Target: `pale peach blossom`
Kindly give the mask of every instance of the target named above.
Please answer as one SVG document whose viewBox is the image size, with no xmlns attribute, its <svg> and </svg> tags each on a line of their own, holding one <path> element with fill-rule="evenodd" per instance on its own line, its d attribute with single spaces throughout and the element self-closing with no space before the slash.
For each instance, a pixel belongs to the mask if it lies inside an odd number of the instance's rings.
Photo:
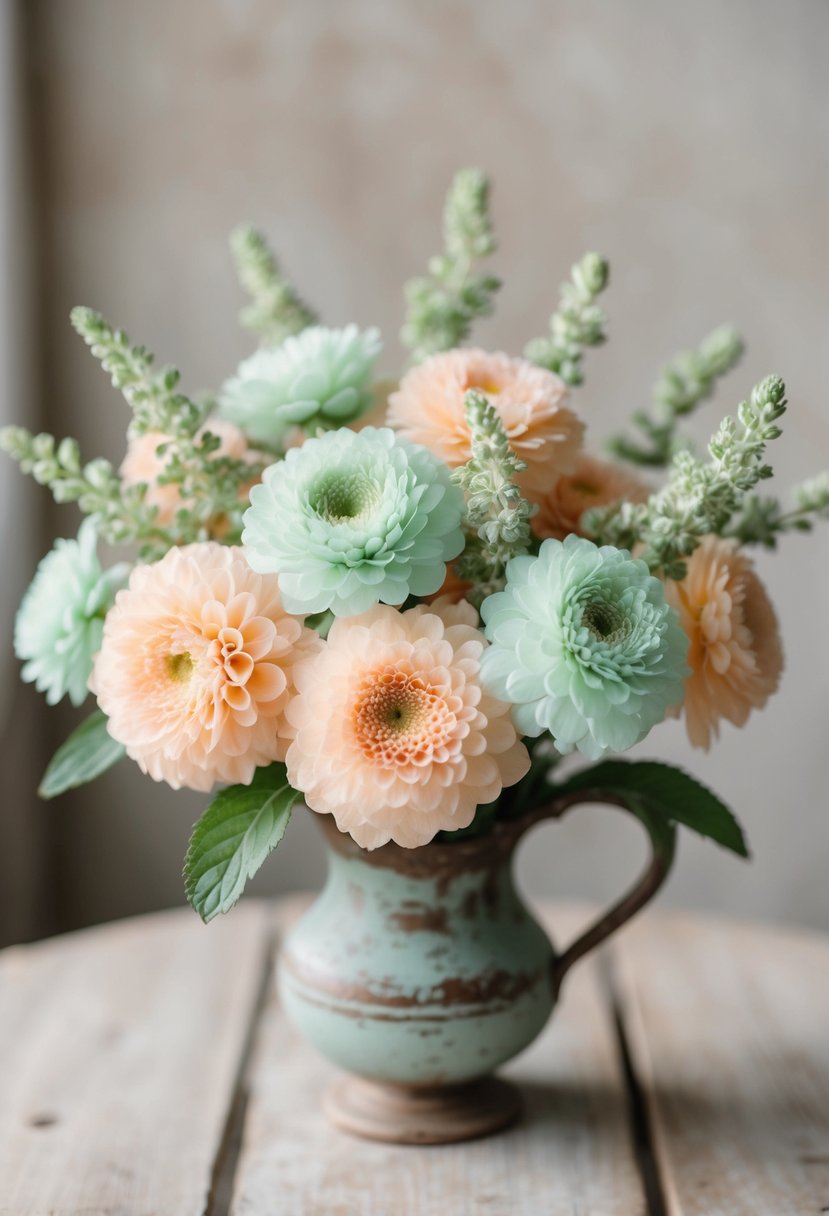
<svg viewBox="0 0 829 1216">
<path fill-rule="evenodd" d="M 147 774 L 172 786 L 208 791 L 215 782 L 249 783 L 257 767 L 283 758 L 287 747 L 284 713 L 294 689 L 294 667 L 322 645 L 318 635 L 283 610 L 277 576 L 255 574 L 238 548 L 209 542 L 171 549 L 158 563 L 136 567 L 106 617 L 101 649 L 96 658 L 90 685 L 109 721 L 109 734 L 125 745 L 128 754 Z"/>
<path fill-rule="evenodd" d="M 539 508 L 531 520 L 532 529 L 540 539 L 554 538 L 560 540 L 573 533 L 590 538 L 582 524 L 582 516 L 589 509 L 625 501 L 637 503 L 645 501 L 650 493 L 649 488 L 632 473 L 620 466 L 585 453 L 579 453 L 572 473 L 561 474 L 538 500 Z"/>
<path fill-rule="evenodd" d="M 677 609 L 690 642 L 688 661 L 692 671 L 686 685 L 684 708 L 688 736 L 693 745 L 707 750 L 719 733 L 719 721 L 724 718 L 739 727 L 745 723 L 752 709 L 760 709 L 777 688 L 784 661 L 775 612 L 749 558 L 737 549 L 735 542 L 709 535 L 690 557 L 685 578 L 680 582 L 668 582 L 665 596 Z"/>
<path fill-rule="evenodd" d="M 558 376 L 523 359 L 476 349 L 458 349 L 428 357 L 404 376 L 397 391 L 390 395 L 388 423 L 408 438 L 427 447 L 454 468 L 470 459 L 470 436 L 464 413 L 465 392 L 474 388 L 483 391 L 498 410 L 512 448 L 528 466 L 518 479 L 526 495 L 534 500 L 544 493 L 559 474 L 572 471 L 582 440 L 584 425 L 567 406 L 568 388 Z"/>
<path fill-rule="evenodd" d="M 371 850 L 391 840 L 409 849 L 428 843 L 438 831 L 464 828 L 471 823 L 477 806 L 494 800 L 504 786 L 512 785 L 528 771 L 529 757 L 513 726 L 508 706 L 485 691 L 479 681 L 480 660 L 487 644 L 476 626 L 477 614 L 470 604 L 440 601 L 429 607 L 421 605 L 404 612 L 380 605 L 359 616 L 336 619 L 323 650 L 296 668 L 297 695 L 286 713 L 295 737 L 287 753 L 288 777 L 314 811 L 333 814 L 338 827 L 363 847 Z"/>
<path fill-rule="evenodd" d="M 144 482 L 148 487 L 145 500 L 149 505 L 158 507 L 158 522 L 163 526 L 171 521 L 182 504 L 178 485 L 160 483 L 158 479 L 165 471 L 169 457 L 166 452 L 159 453 L 158 448 L 169 441 L 169 436 L 157 431 L 129 436 L 127 450 L 119 470 L 123 484 L 129 487 Z M 238 427 L 224 419 L 212 417 L 197 434 L 197 440 L 206 430 L 220 438 L 220 445 L 213 456 L 244 460 L 253 459 L 246 436 Z"/>
</svg>

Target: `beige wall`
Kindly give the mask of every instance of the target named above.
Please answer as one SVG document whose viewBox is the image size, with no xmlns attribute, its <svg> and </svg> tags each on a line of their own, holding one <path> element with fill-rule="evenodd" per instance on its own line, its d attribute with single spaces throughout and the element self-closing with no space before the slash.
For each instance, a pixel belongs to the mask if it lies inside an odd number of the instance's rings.
<svg viewBox="0 0 829 1216">
<path fill-rule="evenodd" d="M 588 361 L 588 382 L 577 399 L 596 442 L 644 400 L 659 362 L 726 319 L 742 325 L 750 348 L 744 364 L 699 423 L 700 435 L 767 370 L 779 370 L 789 382 L 792 414 L 775 456 L 782 483 L 829 463 L 826 375 L 829 82 L 829 8 L 822 0 L 590 3 L 360 1 L 267 3 L 250 0 L 37 0 L 27 8 L 41 194 L 44 406 L 54 430 L 78 432 L 87 451 L 121 454 L 126 409 L 66 323 L 71 304 L 91 303 L 183 370 L 188 389 L 216 384 L 250 347 L 234 321 L 240 302 L 225 245 L 230 226 L 246 218 L 264 226 L 302 290 L 330 323 L 378 323 L 386 335 L 385 371 L 397 367 L 402 283 L 435 249 L 442 193 L 455 166 L 477 162 L 492 173 L 504 287 L 496 318 L 479 329 L 481 342 L 515 351 L 544 327 L 561 275 L 584 248 L 598 248 L 613 259 L 612 342 Z M 691 754 L 676 724 L 655 731 L 640 753 L 680 760 L 731 800 L 751 834 L 756 860 L 748 867 L 691 838 L 685 839 L 668 901 L 829 925 L 827 747 L 829 528 L 816 539 L 793 537 L 780 555 L 759 560 L 785 630 L 788 670 L 781 694 L 742 734 L 729 729 L 712 755 Z M 188 828 L 204 800 L 171 794 L 126 768 L 50 813 L 58 897 L 71 921 L 180 900 L 179 866 Z M 543 829 L 521 863 L 531 891 L 608 897 L 641 855 L 636 830 L 595 809 L 568 824 Z M 315 881 L 321 874 L 320 847 L 302 815 L 258 886 L 271 892 Z M 18 565 L 34 562 L 16 528 L 6 540 Z M 74 529 L 72 512 L 63 511 L 58 527 Z"/>
</svg>

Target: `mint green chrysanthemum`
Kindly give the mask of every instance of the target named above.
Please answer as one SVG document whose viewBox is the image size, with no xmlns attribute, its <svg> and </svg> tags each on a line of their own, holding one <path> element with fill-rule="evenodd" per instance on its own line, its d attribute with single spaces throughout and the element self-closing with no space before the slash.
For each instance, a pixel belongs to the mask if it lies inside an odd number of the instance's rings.
<svg viewBox="0 0 829 1216">
<path fill-rule="evenodd" d="M 73 705 L 80 705 L 85 699 L 93 657 L 100 647 L 105 616 L 114 599 L 116 591 L 126 582 L 130 567 L 123 563 L 103 572 L 96 553 L 97 534 L 94 520 L 88 517 L 81 526 L 76 540 L 60 539 L 40 563 L 16 616 L 14 638 L 15 653 L 25 664 L 21 673 L 23 680 L 35 683 L 38 690 L 44 692 L 48 703 L 55 704 L 67 693 Z"/>
<path fill-rule="evenodd" d="M 337 426 L 352 421 L 371 405 L 370 384 L 376 359 L 382 347 L 379 331 L 373 328 L 361 332 L 354 324 L 339 330 L 313 326 L 287 339 L 276 348 L 263 348 L 241 363 L 235 376 L 223 385 L 219 403 L 221 415 L 240 426 L 254 441 L 276 445 L 290 426 Z"/>
<path fill-rule="evenodd" d="M 259 573 L 278 572 L 282 597 L 288 612 L 310 614 L 330 610 L 337 616 L 357 615 L 379 602 L 398 606 L 411 594 L 424 597 L 438 590 L 445 576 L 445 563 L 458 555 L 464 545 L 460 522 L 464 505 L 462 491 L 451 482 L 449 469 L 426 449 L 396 436 L 389 428 L 364 428 L 359 434 L 344 429 L 308 441 L 265 470 L 262 485 L 253 487 L 242 538 L 250 566 Z"/>
<path fill-rule="evenodd" d="M 650 574 L 645 563 L 622 551 L 571 535 L 563 542 L 548 540 L 542 544 L 538 557 L 518 556 L 507 565 L 507 588 L 484 601 L 481 611 L 491 645 L 483 657 L 482 676 L 493 694 L 516 705 L 513 716 L 521 732 L 534 737 L 549 730 L 560 753 L 579 751 L 594 760 L 609 750 L 622 752 L 640 740 L 682 700 L 688 642 L 674 610 L 665 602 L 663 584 Z"/>
</svg>

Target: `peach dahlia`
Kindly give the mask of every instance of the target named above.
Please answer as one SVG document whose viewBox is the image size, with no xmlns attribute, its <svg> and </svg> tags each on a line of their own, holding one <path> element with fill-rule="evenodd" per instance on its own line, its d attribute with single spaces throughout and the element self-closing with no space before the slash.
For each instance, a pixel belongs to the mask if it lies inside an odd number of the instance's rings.
<svg viewBox="0 0 829 1216">
<path fill-rule="evenodd" d="M 257 767 L 284 758 L 287 742 L 283 715 L 293 688 L 293 667 L 321 645 L 318 635 L 283 609 L 277 577 L 253 573 L 239 549 L 210 542 L 172 549 L 156 564 L 137 566 L 106 617 L 101 648 L 95 660 L 90 686 L 109 721 L 109 731 L 147 774 L 174 787 L 208 791 L 215 782 L 249 783 Z"/>
<path fill-rule="evenodd" d="M 775 612 L 749 558 L 738 550 L 735 542 L 709 535 L 690 557 L 684 580 L 666 584 L 666 598 L 677 608 L 690 644 L 688 659 L 692 671 L 687 681 L 683 708 L 688 736 L 693 746 L 707 750 L 718 735 L 720 720 L 725 719 L 740 727 L 744 725 L 752 709 L 763 707 L 778 685 L 783 666 L 783 654 Z"/>
<path fill-rule="evenodd" d="M 477 806 L 495 800 L 502 788 L 518 781 L 529 768 L 529 757 L 514 728 L 508 706 L 488 693 L 480 684 L 480 661 L 487 644 L 476 625 L 477 613 L 466 601 L 453 605 L 442 600 L 428 607 L 421 605 L 404 612 L 380 605 L 356 617 L 335 620 L 324 649 L 296 668 L 297 695 L 286 711 L 294 738 L 287 752 L 288 779 L 303 792 L 311 810 L 333 815 L 339 828 L 369 850 L 392 840 L 408 849 L 428 843 L 438 831 L 464 828 L 471 823 Z"/>
<path fill-rule="evenodd" d="M 567 405 L 568 389 L 558 376 L 523 359 L 476 349 L 457 349 L 429 357 L 405 374 L 397 391 L 390 395 L 388 423 L 411 441 L 427 447 L 454 469 L 471 458 L 470 432 L 464 413 L 465 393 L 471 389 L 481 390 L 498 410 L 512 449 L 528 466 L 519 479 L 523 491 L 535 502 L 561 473 L 571 471 L 582 442 L 583 424 Z"/>
<path fill-rule="evenodd" d="M 636 503 L 647 501 L 650 489 L 631 472 L 621 466 L 585 453 L 579 453 L 572 472 L 563 474 L 555 480 L 538 500 L 538 510 L 530 521 L 534 533 L 542 540 L 550 538 L 562 540 L 569 534 L 589 536 L 582 522 L 583 515 L 590 509 L 626 501 Z"/>
</svg>

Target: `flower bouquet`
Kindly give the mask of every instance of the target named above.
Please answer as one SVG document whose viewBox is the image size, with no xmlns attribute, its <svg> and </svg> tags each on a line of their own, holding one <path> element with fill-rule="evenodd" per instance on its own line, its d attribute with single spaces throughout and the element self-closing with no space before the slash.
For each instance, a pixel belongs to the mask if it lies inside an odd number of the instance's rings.
<svg viewBox="0 0 829 1216">
<path fill-rule="evenodd" d="M 231 241 L 248 304 L 241 319 L 262 341 L 215 396 L 187 397 L 175 369 L 155 370 L 151 355 L 86 307 L 73 310 L 72 323 L 131 406 L 127 452 L 118 472 L 105 459 L 82 461 L 76 441 L 7 427 L 1 445 L 60 502 L 76 502 L 86 517 L 75 540 L 60 540 L 40 566 L 19 610 L 14 638 L 23 673 L 53 704 L 65 696 L 79 706 L 91 691 L 98 707 L 57 751 L 40 786 L 46 798 L 91 780 L 126 755 L 155 780 L 215 794 L 194 830 L 185 862 L 186 896 L 205 922 L 229 909 L 281 838 L 297 800 L 321 816 L 331 854 L 329 884 L 285 945 L 280 983 L 287 1011 L 322 1050 L 356 1077 L 331 1091 L 329 1113 L 352 1130 L 384 1138 L 440 1141 L 491 1130 L 515 1115 L 515 1095 L 488 1074 L 529 1042 L 548 1018 L 565 970 L 650 899 L 670 869 L 677 823 L 745 856 L 744 836 L 727 807 L 688 775 L 667 765 L 606 758 L 630 749 L 667 717 L 682 713 L 693 745 L 707 749 L 724 719 L 740 727 L 777 687 L 783 659 L 773 608 L 751 565 L 750 550 L 829 515 L 829 477 L 802 484 L 790 509 L 758 492 L 786 405 L 783 382 L 771 375 L 717 429 L 705 454 L 696 454 L 678 427 L 741 357 L 740 337 L 723 327 L 663 370 L 652 406 L 610 443 L 611 460 L 587 452 L 575 400 L 586 349 L 605 342 L 606 317 L 596 301 L 608 284 L 608 263 L 591 253 L 574 265 L 546 335 L 529 342 L 521 358 L 462 346 L 476 317 L 490 312 L 498 283 L 479 263 L 495 250 L 484 175 L 465 169 L 449 188 L 444 217 L 444 251 L 407 287 L 408 315 L 401 337 L 412 357 L 398 382 L 377 380 L 378 330 L 326 329 L 288 283 L 260 234 L 245 227 Z M 632 891 L 563 953 L 556 953 L 512 886 L 509 855 L 525 829 L 582 801 L 605 801 L 634 813 L 650 836 L 653 859 Z M 97 555 L 97 539 L 129 546 L 133 560 L 104 569 Z M 559 760 L 573 752 L 591 763 L 560 778 Z M 642 471 L 663 472 L 661 485 L 649 484 Z"/>
</svg>

